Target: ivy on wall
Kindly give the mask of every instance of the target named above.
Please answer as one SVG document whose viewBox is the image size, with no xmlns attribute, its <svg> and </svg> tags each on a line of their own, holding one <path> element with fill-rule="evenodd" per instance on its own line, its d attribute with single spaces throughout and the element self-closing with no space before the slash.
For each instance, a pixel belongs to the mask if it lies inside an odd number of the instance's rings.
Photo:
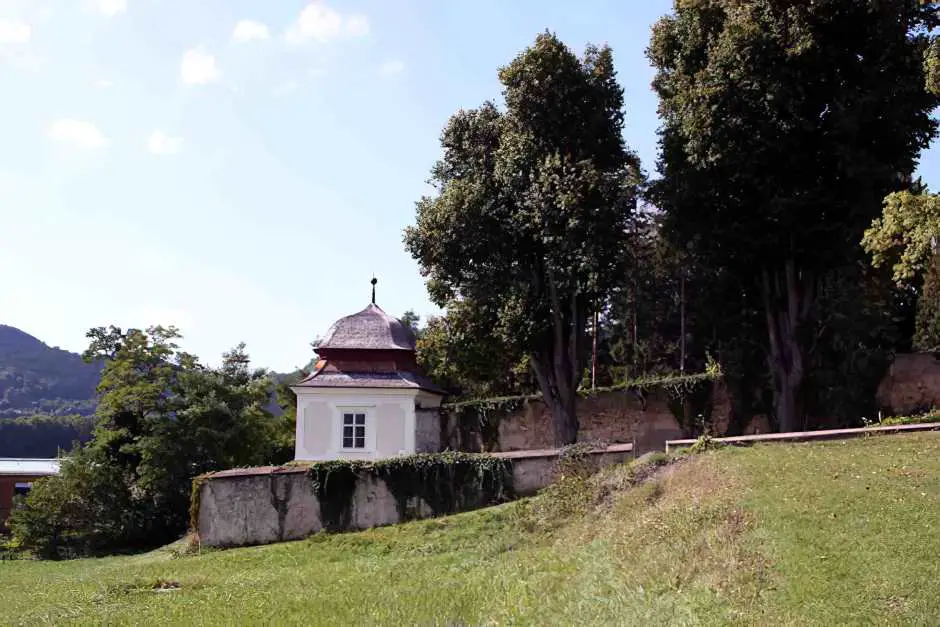
<svg viewBox="0 0 940 627">
<path fill-rule="evenodd" d="M 636 394 L 645 400 L 645 394 L 654 389 L 663 390 L 667 396 L 667 404 L 682 428 L 691 428 L 687 415 L 690 406 L 694 416 L 707 412 L 706 405 L 714 382 L 720 379 L 722 374 L 716 363 L 711 363 L 705 372 L 688 375 L 677 375 L 637 378 L 611 386 L 580 390 L 579 395 L 584 398 L 619 392 Z M 498 449 L 499 425 L 502 420 L 524 409 L 529 403 L 541 401 L 541 393 L 528 395 L 496 397 L 470 400 L 442 406 L 442 413 L 449 415 L 460 432 L 460 441 L 463 446 L 472 439 L 474 433 L 479 433 L 483 450 L 494 450 Z"/>
<path fill-rule="evenodd" d="M 510 461 L 486 455 L 458 452 L 444 452 L 395 457 L 376 461 L 336 460 L 312 463 L 307 472 L 321 507 L 321 519 L 325 529 L 335 531 L 347 529 L 351 522 L 353 497 L 358 482 L 367 476 L 382 480 L 395 498 L 401 521 L 419 518 L 421 507 L 428 507 L 436 516 L 509 500 L 513 497 L 512 482 L 512 466 Z"/>
</svg>

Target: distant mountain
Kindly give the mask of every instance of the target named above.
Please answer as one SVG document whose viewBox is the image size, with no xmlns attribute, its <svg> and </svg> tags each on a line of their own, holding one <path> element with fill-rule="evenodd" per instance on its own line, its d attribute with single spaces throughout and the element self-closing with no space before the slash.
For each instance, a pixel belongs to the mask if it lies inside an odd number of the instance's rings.
<svg viewBox="0 0 940 627">
<path fill-rule="evenodd" d="M 95 391 L 100 371 L 99 365 L 85 363 L 78 354 L 49 346 L 29 334 L 10 326 L 0 325 L 0 419 L 41 414 L 56 416 L 73 415 L 92 415 L 95 408 Z"/>
</svg>

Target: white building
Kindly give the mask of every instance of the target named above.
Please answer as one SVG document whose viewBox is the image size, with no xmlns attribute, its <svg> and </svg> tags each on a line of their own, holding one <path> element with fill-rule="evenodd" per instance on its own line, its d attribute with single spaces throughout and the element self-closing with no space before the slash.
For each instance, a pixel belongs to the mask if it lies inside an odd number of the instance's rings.
<svg viewBox="0 0 940 627">
<path fill-rule="evenodd" d="M 410 329 L 375 305 L 374 301 L 362 311 L 338 320 L 330 329 L 316 349 L 319 359 L 312 373 L 292 389 L 297 394 L 296 460 L 355 459 L 377 459 L 418 452 L 436 452 L 441 446 L 440 404 L 446 393 L 420 372 L 416 363 L 414 335 Z"/>
</svg>

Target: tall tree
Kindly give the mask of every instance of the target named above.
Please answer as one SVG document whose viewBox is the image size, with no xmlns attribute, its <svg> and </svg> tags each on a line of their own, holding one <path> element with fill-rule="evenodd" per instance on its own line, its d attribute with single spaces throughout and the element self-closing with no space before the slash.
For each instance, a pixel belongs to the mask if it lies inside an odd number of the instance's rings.
<svg viewBox="0 0 940 627">
<path fill-rule="evenodd" d="M 820 276 L 860 258 L 858 242 L 886 194 L 897 189 L 937 130 L 930 114 L 938 99 L 924 91 L 924 55 L 930 41 L 926 31 L 937 24 L 937 3 L 914 0 L 885 0 L 792 2 L 780 0 L 705 0 L 697 2 L 676 1 L 673 13 L 656 23 L 648 54 L 657 71 L 653 86 L 660 99 L 660 179 L 653 194 L 667 215 L 667 227 L 676 242 L 687 245 L 704 265 L 729 279 L 745 307 L 761 310 L 765 328 L 764 344 L 773 391 L 774 414 L 779 430 L 793 430 L 804 425 L 802 388 L 808 365 L 805 350 Z"/>
<path fill-rule="evenodd" d="M 499 72 L 505 100 L 504 111 L 489 102 L 474 110 L 458 112 L 449 120 L 441 139 L 444 155 L 432 170 L 431 181 L 438 193 L 417 202 L 417 224 L 405 230 L 405 246 L 420 263 L 433 300 L 440 306 L 462 299 L 494 316 L 494 333 L 529 356 L 531 368 L 551 414 L 555 442 L 560 445 L 576 441 L 578 426 L 574 402 L 585 356 L 587 319 L 609 294 L 611 287 L 624 273 L 626 221 L 634 207 L 639 175 L 638 159 L 625 147 L 623 139 L 623 93 L 616 81 L 611 49 L 590 46 L 580 59 L 553 34 L 546 33 Z"/>
<path fill-rule="evenodd" d="M 58 476 L 43 479 L 29 495 L 25 507 L 12 515 L 11 528 L 24 545 L 48 556 L 63 548 L 83 553 L 119 548 L 151 546 L 174 540 L 186 531 L 192 477 L 210 470 L 267 463 L 277 454 L 276 425 L 266 408 L 270 398 L 271 381 L 263 370 L 252 370 L 242 344 L 223 356 L 221 368 L 207 368 L 177 346 L 178 333 L 174 328 L 154 327 L 146 330 L 92 329 L 86 359 L 105 362 L 99 385 L 98 423 L 91 441 L 72 453 Z"/>
</svg>

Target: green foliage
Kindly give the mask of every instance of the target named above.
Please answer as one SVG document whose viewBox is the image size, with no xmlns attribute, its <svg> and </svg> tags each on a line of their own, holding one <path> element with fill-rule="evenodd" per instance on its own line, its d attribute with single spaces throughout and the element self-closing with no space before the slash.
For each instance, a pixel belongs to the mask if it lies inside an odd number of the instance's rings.
<svg viewBox="0 0 940 627">
<path fill-rule="evenodd" d="M 308 375 L 308 369 L 304 369 L 279 377 L 274 386 L 275 402 L 280 414 L 273 417 L 273 432 L 270 437 L 273 449 L 271 456 L 271 462 L 275 464 L 283 464 L 293 459 L 295 451 L 296 425 L 296 411 L 297 405 L 296 394 L 290 389 Z"/>
<path fill-rule="evenodd" d="M 468 398 L 517 394 L 533 391 L 537 386 L 531 375 L 527 358 L 514 343 L 507 343 L 499 335 L 492 332 L 497 321 L 494 315 L 467 299 L 448 301 L 445 315 L 430 318 L 418 336 L 417 347 L 417 360 L 421 369 L 439 385 L 451 393 L 451 398 Z"/>
<path fill-rule="evenodd" d="M 344 530 L 349 522 L 351 501 L 357 482 L 369 477 L 383 481 L 394 496 L 402 520 L 417 518 L 421 507 L 429 507 L 435 515 L 453 513 L 462 509 L 497 503 L 509 499 L 512 495 L 511 462 L 487 455 L 456 452 L 445 452 L 395 457 L 376 461 L 342 460 L 319 462 L 310 465 L 308 472 L 320 504 L 324 527 L 330 530 Z"/>
<path fill-rule="evenodd" d="M 700 370 L 702 363 L 695 363 L 693 356 L 700 357 L 705 347 L 688 342 L 686 363 L 681 365 L 680 352 L 682 321 L 682 276 L 690 274 L 688 261 L 662 236 L 661 215 L 651 211 L 641 211 L 634 215 L 628 225 L 630 244 L 628 250 L 630 271 L 614 289 L 599 322 L 596 384 L 603 386 L 644 375 L 678 372 L 683 365 L 688 370 Z M 697 335 L 692 327 L 692 317 L 686 316 L 686 339 L 691 340 Z M 686 300 L 692 292 L 687 280 L 685 288 Z M 705 312 L 697 312 L 700 319 Z"/>
<path fill-rule="evenodd" d="M 582 441 L 562 447 L 554 464 L 555 481 L 562 481 L 575 477 L 585 478 L 597 472 L 600 467 L 597 455 L 592 454 L 596 451 L 608 448 L 608 443 L 599 441 L 586 442 Z"/>
<path fill-rule="evenodd" d="M 877 409 L 875 392 L 887 372 L 896 347 L 903 342 L 899 292 L 885 273 L 874 272 L 860 265 L 844 268 L 823 274 L 817 282 L 815 303 L 808 318 L 815 333 L 811 341 L 805 343 L 808 366 L 804 389 L 805 411 L 812 420 L 805 426 L 840 427 L 859 426 L 860 416 L 874 415 Z"/>
<path fill-rule="evenodd" d="M 189 531 L 194 534 L 198 528 L 198 520 L 201 501 L 201 491 L 202 487 L 206 482 L 211 473 L 203 473 L 192 478 L 191 485 L 189 503 Z"/>
<path fill-rule="evenodd" d="M 412 310 L 408 309 L 399 320 L 403 325 L 411 329 L 417 338 L 422 333 L 419 327 L 421 319 L 419 315 Z"/>
<path fill-rule="evenodd" d="M 721 448 L 726 445 L 724 443 L 714 439 L 714 438 L 707 434 L 699 436 L 689 449 L 689 453 L 694 455 Z"/>
<path fill-rule="evenodd" d="M 14 509 L 9 520 L 9 527 L 22 549 L 46 559 L 74 558 L 114 549 L 117 538 L 122 546 L 134 546 L 147 541 L 147 511 L 136 503 L 122 469 L 108 461 L 100 451 L 87 448 L 79 448 L 63 461 L 59 475 L 37 480 L 23 505 Z"/>
<path fill-rule="evenodd" d="M 918 350 L 928 352 L 934 352 L 940 350 L 940 252 L 933 254 L 923 278 L 922 289 L 917 301 L 915 332 L 913 340 L 913 347 Z"/>
<path fill-rule="evenodd" d="M 492 103 L 453 115 L 442 135 L 443 158 L 432 168 L 431 181 L 437 193 L 417 202 L 417 224 L 405 230 L 405 246 L 421 265 L 433 302 L 449 307 L 458 300 L 490 321 L 490 330 L 516 355 L 526 355 L 553 417 L 553 434 L 558 444 L 573 442 L 578 428 L 573 404 L 585 353 L 585 332 L 588 316 L 603 303 L 614 283 L 623 276 L 627 244 L 625 224 L 635 205 L 640 176 L 638 160 L 623 144 L 623 92 L 616 82 L 611 49 L 590 46 L 579 59 L 556 36 L 546 33 L 498 73 L 504 87 L 505 109 L 501 111 Z"/>
<path fill-rule="evenodd" d="M 892 426 L 912 424 L 924 424 L 940 422 L 940 413 L 933 411 L 922 415 L 908 416 L 902 416 L 888 417 L 881 420 L 877 423 L 877 426 Z"/>
<path fill-rule="evenodd" d="M 63 557 L 163 544 L 179 537 L 187 528 L 192 479 L 211 470 L 268 463 L 277 453 L 276 424 L 266 409 L 270 396 L 271 380 L 264 370 L 251 370 L 242 344 L 224 355 L 220 368 L 206 368 L 190 355 L 180 351 L 174 341 L 180 336 L 173 328 L 154 327 L 145 331 L 96 328 L 88 333 L 92 341 L 85 357 L 105 361 L 99 384 L 98 424 L 91 441 L 73 453 L 59 475 L 42 480 L 11 518 L 11 529 L 24 547 L 46 557 Z"/>
<path fill-rule="evenodd" d="M 743 332 L 755 333 L 743 343 L 755 343 L 765 351 L 776 419 L 782 431 L 802 427 L 805 418 L 804 377 L 813 368 L 805 350 L 816 332 L 811 316 L 821 275 L 855 264 L 861 254 L 857 244 L 888 193 L 896 191 L 936 132 L 937 122 L 930 115 L 940 99 L 924 90 L 924 53 L 931 40 L 927 31 L 937 23 L 936 3 L 910 1 L 781 3 L 774 0 L 718 0 L 707 2 L 676 2 L 674 12 L 655 24 L 648 54 L 657 72 L 653 85 L 660 99 L 660 180 L 654 183 L 651 196 L 665 214 L 664 227 L 671 242 L 692 260 L 702 281 L 714 282 L 716 294 L 725 294 L 748 323 L 739 329 L 731 325 L 717 325 L 724 341 L 733 345 Z"/>
<path fill-rule="evenodd" d="M 882 215 L 874 220 L 864 234 L 862 245 L 871 256 L 873 266 L 891 265 L 895 282 L 904 285 L 910 285 L 923 275 L 935 253 L 940 232 L 940 196 L 931 193 L 922 185 L 916 189 L 890 193 L 884 200 Z"/>
<path fill-rule="evenodd" d="M 77 443 L 87 442 L 91 437 L 95 422 L 95 417 L 78 415 L 58 416 L 35 415 L 11 419 L 0 419 L 0 457 L 19 457 L 52 458 L 72 448 Z"/>
<path fill-rule="evenodd" d="M 100 368 L 97 364 L 85 364 L 78 355 L 56 348 L 51 348 L 35 338 L 17 329 L 0 324 L 0 419 L 30 416 L 36 414 L 63 415 L 91 415 L 95 406 L 95 386 Z"/>
<path fill-rule="evenodd" d="M 928 91 L 936 95 L 940 96 L 940 38 L 934 37 L 928 49 L 925 54 L 925 63 L 926 85 Z"/>
</svg>

